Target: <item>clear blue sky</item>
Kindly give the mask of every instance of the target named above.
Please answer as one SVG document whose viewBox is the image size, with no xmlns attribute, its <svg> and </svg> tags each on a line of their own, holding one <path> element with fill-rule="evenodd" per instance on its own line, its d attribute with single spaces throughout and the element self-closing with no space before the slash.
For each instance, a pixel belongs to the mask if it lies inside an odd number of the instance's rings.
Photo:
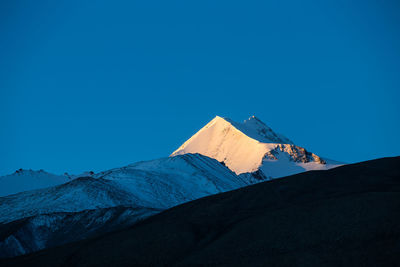
<svg viewBox="0 0 400 267">
<path fill-rule="evenodd" d="M 44 169 L 55 173 L 105 170 L 138 161 L 167 156 L 217 114 L 240 121 L 254 114 L 275 130 L 284 134 L 296 143 L 319 155 L 347 162 L 353 162 L 400 154 L 400 1 L 336 1 L 159 1 L 0 1 L 0 174 L 10 173 L 19 168 Z"/>
</svg>

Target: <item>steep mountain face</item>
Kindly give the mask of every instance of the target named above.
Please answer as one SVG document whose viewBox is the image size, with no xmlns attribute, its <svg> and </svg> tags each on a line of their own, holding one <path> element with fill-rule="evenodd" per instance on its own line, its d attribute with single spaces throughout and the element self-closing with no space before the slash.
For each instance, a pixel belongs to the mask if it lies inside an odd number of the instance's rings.
<svg viewBox="0 0 400 267">
<path fill-rule="evenodd" d="M 73 231 L 92 233 L 97 233 L 95 229 L 115 229 L 108 225 L 114 215 L 110 212 L 105 215 L 96 218 L 96 224 L 79 219 L 89 210 L 95 210 L 117 207 L 125 207 L 136 212 L 130 212 L 130 223 L 140 218 L 144 218 L 162 210 L 202 197 L 243 187 L 254 182 L 251 177 L 237 176 L 225 166 L 217 161 L 199 154 L 186 154 L 175 157 L 171 157 L 137 163 L 96 174 L 91 177 L 81 177 L 64 184 L 53 187 L 24 192 L 0 198 L 0 246 L 14 248 L 3 252 L 3 256 L 13 256 L 60 244 L 72 239 L 59 237 L 64 235 L 69 236 L 74 240 L 80 237 Z M 67 221 L 76 220 L 81 222 L 78 228 L 70 227 Z M 93 211 L 92 216 L 98 216 L 97 212 Z M 81 235 L 80 238 L 84 238 L 88 235 Z M 68 220 L 64 217 L 68 214 Z M 23 224 L 17 222 L 23 220 Z"/>
<path fill-rule="evenodd" d="M 218 160 L 222 162 L 233 171 L 237 174 L 250 173 L 256 172 L 261 173 L 267 178 L 275 178 L 285 176 L 310 170 L 320 170 L 329 169 L 341 165 L 339 163 L 323 159 L 301 147 L 297 146 L 287 138 L 282 135 L 276 133 L 257 118 L 253 116 L 242 123 L 234 122 L 228 119 L 217 116 L 188 140 L 170 156 L 174 156 L 189 153 L 199 153 Z"/>
<path fill-rule="evenodd" d="M 377 160 L 348 165 L 325 171 L 307 172 L 288 177 L 260 183 L 236 190 L 207 197 L 178 206 L 144 220 L 130 228 L 98 237 L 16 258 L 0 261 L 1 266 L 157 266 L 161 265 L 174 266 L 362 266 L 397 266 L 400 261 L 400 157 Z"/>
<path fill-rule="evenodd" d="M 263 122 L 259 118 L 252 116 L 247 120 L 242 123 L 235 122 L 227 118 L 223 118 L 237 129 L 249 137 L 264 143 L 272 143 L 291 144 L 295 144 L 291 140 L 284 136 L 275 132 Z"/>
<path fill-rule="evenodd" d="M 8 175 L 0 177 L 0 197 L 3 196 L 14 194 L 25 191 L 43 188 L 59 185 L 67 182 L 71 180 L 71 178 L 67 176 L 63 175 L 56 175 L 46 172 L 42 170 L 37 171 L 20 169 L 15 172 L 15 173 Z"/>
</svg>

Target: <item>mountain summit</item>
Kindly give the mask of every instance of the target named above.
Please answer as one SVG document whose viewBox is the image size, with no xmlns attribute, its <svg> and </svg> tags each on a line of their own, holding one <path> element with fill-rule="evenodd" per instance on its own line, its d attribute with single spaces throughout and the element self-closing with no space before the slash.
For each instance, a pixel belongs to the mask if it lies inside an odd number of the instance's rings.
<svg viewBox="0 0 400 267">
<path fill-rule="evenodd" d="M 320 170 L 327 169 L 338 166 L 338 162 L 323 159 L 315 154 L 310 152 L 303 148 L 294 144 L 291 140 L 284 136 L 275 132 L 259 119 L 253 116 L 241 123 L 235 122 L 227 118 L 217 116 L 201 129 L 174 152 L 170 156 L 174 156 L 189 153 L 198 153 L 215 159 L 225 164 L 229 168 L 237 174 L 260 172 L 261 170 L 263 176 L 270 178 L 276 178 L 310 170 Z"/>
</svg>

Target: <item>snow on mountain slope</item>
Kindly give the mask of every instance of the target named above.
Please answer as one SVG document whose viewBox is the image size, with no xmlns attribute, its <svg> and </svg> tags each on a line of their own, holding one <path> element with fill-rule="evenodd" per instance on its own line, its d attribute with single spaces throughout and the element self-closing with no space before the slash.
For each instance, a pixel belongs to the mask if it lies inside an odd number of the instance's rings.
<svg viewBox="0 0 400 267">
<path fill-rule="evenodd" d="M 43 214 L 48 214 L 56 212 L 76 212 L 89 209 L 106 208 L 116 206 L 128 206 L 137 207 L 135 200 L 135 196 L 124 190 L 111 181 L 88 177 L 76 179 L 64 184 L 53 187 L 29 191 L 3 197 L 0 197 L 0 223 L 6 223 L 23 218 Z"/>
<path fill-rule="evenodd" d="M 70 181 L 70 178 L 64 175 L 56 175 L 46 172 L 42 170 L 37 171 L 18 169 L 15 173 L 8 175 L 0 177 L 0 197 L 17 193 L 25 191 L 43 188 L 59 185 Z"/>
<path fill-rule="evenodd" d="M 159 212 L 159 210 L 140 208 L 133 208 L 117 206 L 117 207 L 90 210 L 86 210 L 79 212 L 57 212 L 49 214 L 43 214 L 17 220 L 1 226 L 0 243 L 0 258 L 12 257 L 34 252 L 39 250 L 72 242 L 91 237 L 97 235 L 128 227 L 140 220 Z"/>
<path fill-rule="evenodd" d="M 209 195 L 231 190 L 251 184 L 252 182 L 235 174 L 222 164 L 214 159 L 198 154 L 186 154 L 176 157 L 171 157 L 154 160 L 135 163 L 122 168 L 114 169 L 96 174 L 94 177 L 110 180 L 118 184 L 125 190 L 132 192 L 142 201 L 144 205 L 162 209 L 168 208 L 188 201 Z"/>
<path fill-rule="evenodd" d="M 57 212 L 77 212 L 90 209 L 105 208 L 119 206 L 152 208 L 162 210 L 192 200 L 209 195 L 235 189 L 253 183 L 244 177 L 237 176 L 222 164 L 215 160 L 198 154 L 188 154 L 171 158 L 165 158 L 132 164 L 125 167 L 114 169 L 97 174 L 92 177 L 79 178 L 58 186 L 24 192 L 0 198 L 0 223 L 5 223 L 26 217 Z"/>
<path fill-rule="evenodd" d="M 254 183 L 252 176 L 236 176 L 230 169 L 214 159 L 198 154 L 183 155 L 136 163 L 96 174 L 91 177 L 81 177 L 64 184 L 52 187 L 28 191 L 3 197 L 0 197 L 0 251 L 0 257 L 11 257 L 82 239 L 94 234 L 104 233 L 113 229 L 119 229 L 163 210 L 185 202 L 206 196 L 239 188 Z"/>
<path fill-rule="evenodd" d="M 225 120 L 232 124 L 233 126 L 246 135 L 254 139 L 264 143 L 273 143 L 290 144 L 294 143 L 286 137 L 280 134 L 276 133 L 269 127 L 256 117 L 252 116 L 247 120 L 242 123 L 235 122 L 229 119 L 225 118 Z"/>
<path fill-rule="evenodd" d="M 139 220 L 179 204 L 206 196 L 239 188 L 254 183 L 251 177 L 241 177 L 236 175 L 224 165 L 214 159 L 198 154 L 185 154 L 185 155 L 135 163 L 121 168 L 117 168 L 96 174 L 91 177 L 78 178 L 68 183 L 54 187 L 31 191 L 0 198 L 0 257 L 12 257 L 63 244 L 129 226 Z"/>
<path fill-rule="evenodd" d="M 253 116 L 242 123 L 239 123 L 217 116 L 189 139 L 184 144 L 171 154 L 171 157 L 188 153 L 199 153 L 218 160 L 225 163 L 229 168 L 237 174 L 252 173 L 261 170 L 264 175 L 268 178 L 274 178 L 281 177 L 309 170 L 319 170 L 328 169 L 340 165 L 333 162 L 326 162 L 325 160 L 301 147 L 294 145 L 294 143 L 282 135 L 276 133 L 257 118 Z"/>
</svg>

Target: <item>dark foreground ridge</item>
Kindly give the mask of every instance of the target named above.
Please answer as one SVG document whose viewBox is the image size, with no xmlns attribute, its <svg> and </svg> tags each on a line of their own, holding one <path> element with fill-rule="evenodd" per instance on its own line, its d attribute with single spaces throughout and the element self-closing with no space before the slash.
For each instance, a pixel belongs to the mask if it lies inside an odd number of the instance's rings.
<svg viewBox="0 0 400 267">
<path fill-rule="evenodd" d="M 340 167 L 326 171 L 313 171 L 250 186 L 241 189 L 196 200 L 173 208 L 152 217 L 128 229 L 24 256 L 0 261 L 0 266 L 91 266 L 180 265 L 203 264 L 209 265 L 284 266 L 393 266 L 400 264 L 400 157 L 374 160 Z"/>
</svg>

